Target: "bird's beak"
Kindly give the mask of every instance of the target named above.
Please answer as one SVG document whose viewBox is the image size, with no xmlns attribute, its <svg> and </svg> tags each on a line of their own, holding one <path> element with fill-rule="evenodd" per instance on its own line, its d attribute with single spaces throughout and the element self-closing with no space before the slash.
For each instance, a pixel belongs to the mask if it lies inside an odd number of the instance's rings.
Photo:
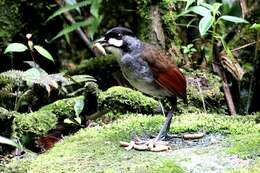
<svg viewBox="0 0 260 173">
<path fill-rule="evenodd" d="M 102 37 L 100 38 L 96 40 L 95 39 L 95 43 L 100 43 L 103 47 L 103 45 L 107 44 L 107 40 L 106 42 L 105 37 Z"/>
<path fill-rule="evenodd" d="M 103 38 L 97 39 L 96 42 L 95 40 L 93 46 L 92 47 L 93 51 L 98 55 L 102 56 L 103 54 L 103 56 L 107 55 L 106 51 L 104 47 L 108 45 L 107 40 L 106 42 L 105 37 L 101 37 Z"/>
</svg>

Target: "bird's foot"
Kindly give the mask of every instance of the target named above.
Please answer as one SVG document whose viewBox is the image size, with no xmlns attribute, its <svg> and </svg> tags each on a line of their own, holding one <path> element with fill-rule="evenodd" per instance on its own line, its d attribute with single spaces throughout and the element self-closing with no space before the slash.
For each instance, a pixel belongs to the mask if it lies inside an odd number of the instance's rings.
<svg viewBox="0 0 260 173">
<path fill-rule="evenodd" d="M 138 139 L 133 140 L 130 142 L 125 142 L 121 141 L 120 144 L 123 148 L 124 146 L 127 151 L 134 149 L 140 151 L 151 151 L 156 152 L 167 151 L 171 149 L 168 142 L 159 140 L 155 138 L 147 141 L 146 140 L 142 140 L 138 138 Z"/>
</svg>

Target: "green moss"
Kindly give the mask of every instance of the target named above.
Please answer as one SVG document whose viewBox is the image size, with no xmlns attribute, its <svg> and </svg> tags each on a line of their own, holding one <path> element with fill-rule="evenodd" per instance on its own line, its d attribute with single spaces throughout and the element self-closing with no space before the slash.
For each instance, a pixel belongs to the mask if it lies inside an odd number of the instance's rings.
<svg viewBox="0 0 260 173">
<path fill-rule="evenodd" d="M 260 156 L 260 137 L 259 132 L 257 133 L 253 133 L 244 135 L 234 136 L 232 137 L 231 142 L 232 147 L 228 149 L 228 152 L 232 154 L 239 154 L 239 156 L 245 159 L 249 158 L 253 159 L 259 156 Z"/>
<path fill-rule="evenodd" d="M 99 107 L 106 110 L 115 110 L 121 112 L 125 112 L 129 111 L 131 112 L 148 113 L 152 113 L 159 105 L 157 101 L 150 97 L 143 95 L 141 92 L 133 90 L 132 89 L 119 86 L 109 88 L 106 92 L 101 92 L 98 97 Z"/>
<path fill-rule="evenodd" d="M 221 81 L 219 76 L 213 74 L 205 71 L 203 70 L 195 70 L 197 71 L 188 72 L 184 72 L 188 82 L 187 91 L 189 105 L 186 105 L 181 102 L 180 102 L 178 107 L 180 112 L 183 113 L 194 113 L 205 112 L 204 108 L 203 107 L 203 100 L 206 108 L 206 112 L 211 113 L 216 113 L 223 114 L 227 113 L 227 108 L 226 103 L 224 97 L 224 93 L 220 90 L 222 85 Z"/>
<path fill-rule="evenodd" d="M 3 44 L 0 44 L 1 45 L 0 47 L 1 49 L 4 44 L 5 46 L 7 42 L 10 41 L 11 37 L 15 35 L 22 27 L 21 17 L 18 10 L 20 6 L 20 3 L 17 3 L 13 1 L 3 0 L 0 3 L 0 42 Z"/>
<path fill-rule="evenodd" d="M 84 99 L 83 96 L 79 96 L 79 97 L 70 98 L 59 100 L 53 103 L 42 107 L 39 111 L 40 112 L 50 112 L 56 115 L 58 119 L 63 119 L 73 117 L 75 114 L 74 110 L 74 106 L 77 100 L 82 100 Z"/>
<path fill-rule="evenodd" d="M 182 172 L 182 170 L 174 161 L 171 156 L 164 155 L 164 157 L 155 153 L 131 151 L 127 152 L 122 148 L 119 147 L 118 142 L 121 140 L 130 140 L 134 135 L 153 134 L 158 132 L 164 119 L 162 116 L 146 116 L 139 114 L 124 114 L 122 119 L 119 119 L 111 124 L 81 130 L 73 136 L 67 137 L 60 143 L 56 144 L 54 148 L 38 157 L 34 160 L 30 160 L 14 161 L 7 166 L 6 172 L 13 170 L 20 170 L 20 172 L 25 172 L 27 171 L 40 173 L 43 172 L 116 172 Z M 239 139 L 236 135 L 241 134 L 239 135 L 255 134 L 259 133 L 259 128 L 254 121 L 255 117 L 254 116 L 242 117 L 238 116 L 234 117 L 209 114 L 186 114 L 174 118 L 171 128 L 171 133 L 181 133 L 191 131 L 197 131 L 201 130 L 207 132 L 216 133 L 233 134 L 229 136 L 232 139 Z M 259 145 L 255 141 L 253 146 L 250 142 L 244 142 L 245 146 L 244 148 L 254 146 L 253 149 L 248 149 L 256 152 Z M 249 135 L 247 139 L 241 138 L 242 139 L 248 141 L 254 137 Z M 252 168 L 252 170 L 257 170 L 256 168 Z"/>
<path fill-rule="evenodd" d="M 46 134 L 49 130 L 55 127 L 57 122 L 57 118 L 56 115 L 50 112 L 46 111 L 40 111 L 36 112 L 27 114 L 20 114 L 16 115 L 15 120 L 14 118 L 13 128 L 16 136 L 20 137 L 25 135 L 28 134 L 42 135 Z"/>
<path fill-rule="evenodd" d="M 116 60 L 116 57 L 111 55 L 107 55 L 109 56 L 104 56 L 96 58 L 92 58 L 87 60 L 83 60 L 76 68 L 71 70 L 66 73 L 70 75 L 81 74 L 87 74 L 93 76 L 97 81 L 100 87 L 100 89 L 106 89 L 110 87 L 110 86 L 117 85 L 118 83 L 114 76 L 115 76 L 121 81 L 123 81 L 119 79 L 123 78 L 118 64 Z"/>
<path fill-rule="evenodd" d="M 73 136 L 65 138 L 63 142 L 56 145 L 53 149 L 46 153 L 39 156 L 36 160 L 30 161 L 32 163 L 28 165 L 28 162 L 22 162 L 16 161 L 7 166 L 10 173 L 13 170 L 21 170 L 22 173 L 27 171 L 40 173 L 43 172 L 107 172 L 158 172 L 162 171 L 171 172 L 182 172 L 181 168 L 177 166 L 172 158 L 166 157 L 161 157 L 155 153 L 145 152 L 147 153 L 133 151 L 127 152 L 122 148 L 119 147 L 118 142 L 120 140 L 125 140 L 125 137 L 129 138 L 132 132 L 135 131 L 140 134 L 144 129 L 149 130 L 151 124 L 150 121 L 156 122 L 154 121 L 159 118 L 151 117 L 129 115 L 126 119 L 118 121 L 111 125 L 86 129 L 82 130 Z M 139 123 L 145 121 L 141 129 Z"/>
<path fill-rule="evenodd" d="M 168 43 L 168 45 L 174 44 L 177 48 L 180 48 L 184 41 L 183 37 L 183 29 L 186 29 L 184 28 L 179 28 L 181 27 L 177 24 L 181 24 L 185 23 L 182 18 L 178 18 L 178 15 L 182 12 L 186 4 L 179 1 L 171 0 L 161 0 L 160 5 L 162 12 L 162 21 L 165 29 L 166 39 L 167 37 L 166 43 Z"/>
</svg>

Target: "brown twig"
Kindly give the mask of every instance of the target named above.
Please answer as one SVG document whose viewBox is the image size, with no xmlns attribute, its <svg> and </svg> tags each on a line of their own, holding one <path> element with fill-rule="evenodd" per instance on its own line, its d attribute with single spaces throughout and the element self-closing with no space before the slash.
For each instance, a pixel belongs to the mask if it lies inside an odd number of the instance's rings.
<svg viewBox="0 0 260 173">
<path fill-rule="evenodd" d="M 228 81 L 224 70 L 220 65 L 213 63 L 214 72 L 215 70 L 219 75 L 220 76 L 222 77 L 223 86 L 224 94 L 227 104 L 230 114 L 231 115 L 235 115 L 236 113 L 236 111 L 234 103 L 230 89 L 228 85 Z"/>
<path fill-rule="evenodd" d="M 247 13 L 248 13 L 248 9 L 247 5 L 246 0 L 240 0 L 240 4 L 242 11 L 242 16 L 244 19 Z"/>
<path fill-rule="evenodd" d="M 241 49 L 245 48 L 252 45 L 256 44 L 258 41 L 253 41 L 255 42 L 248 43 L 242 46 L 235 48 L 231 50 L 232 52 L 237 51 Z"/>
</svg>

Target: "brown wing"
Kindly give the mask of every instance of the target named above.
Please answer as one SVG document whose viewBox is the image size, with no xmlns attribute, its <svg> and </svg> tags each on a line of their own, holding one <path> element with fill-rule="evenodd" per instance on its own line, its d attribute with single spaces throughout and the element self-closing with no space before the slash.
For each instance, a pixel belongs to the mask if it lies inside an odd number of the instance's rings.
<svg viewBox="0 0 260 173">
<path fill-rule="evenodd" d="M 173 64 L 167 55 L 160 49 L 154 46 L 147 44 L 146 44 L 143 52 L 141 56 L 149 65 L 150 66 L 155 78 L 157 84 L 158 84 L 162 87 L 167 90 L 173 95 L 180 97 L 186 100 L 186 80 L 184 76 L 175 64 Z"/>
</svg>

